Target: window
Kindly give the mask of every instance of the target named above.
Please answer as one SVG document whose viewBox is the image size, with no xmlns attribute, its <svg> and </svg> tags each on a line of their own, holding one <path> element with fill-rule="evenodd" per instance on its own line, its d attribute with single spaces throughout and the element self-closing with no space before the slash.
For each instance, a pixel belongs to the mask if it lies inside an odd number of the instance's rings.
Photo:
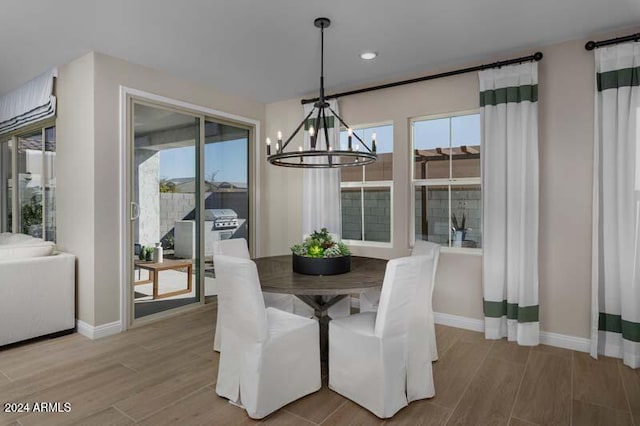
<svg viewBox="0 0 640 426">
<path fill-rule="evenodd" d="M 466 113 L 442 117 L 413 120 L 411 124 L 413 148 L 414 223 L 415 239 L 432 241 L 450 247 L 482 248 L 481 221 L 481 175 L 480 150 L 481 136 L 480 117 L 478 113 L 470 114 Z"/>
<path fill-rule="evenodd" d="M 30 235 L 50 241 L 56 241 L 55 191 L 56 187 L 55 170 L 56 142 L 55 126 L 40 128 L 13 137 L 5 142 L 0 143 L 0 181 L 2 197 L 0 201 L 0 227 L 7 232 L 16 232 Z M 16 215 L 12 213 L 17 206 Z"/>
<path fill-rule="evenodd" d="M 0 232 L 12 232 L 12 156 L 13 144 L 11 139 L 0 141 L 0 225 Z"/>
<path fill-rule="evenodd" d="M 370 146 L 370 142 L 375 132 L 378 159 L 375 163 L 365 166 L 343 168 L 341 172 L 342 235 L 343 240 L 347 240 L 351 243 L 363 242 L 382 243 L 392 243 L 392 225 L 393 153 L 393 125 L 381 125 L 379 126 L 362 128 L 352 130 L 356 134 Z M 348 149 L 348 138 L 347 131 L 343 130 L 340 134 L 340 141 L 341 149 Z M 352 142 L 354 150 L 359 143 L 354 137 Z"/>
</svg>

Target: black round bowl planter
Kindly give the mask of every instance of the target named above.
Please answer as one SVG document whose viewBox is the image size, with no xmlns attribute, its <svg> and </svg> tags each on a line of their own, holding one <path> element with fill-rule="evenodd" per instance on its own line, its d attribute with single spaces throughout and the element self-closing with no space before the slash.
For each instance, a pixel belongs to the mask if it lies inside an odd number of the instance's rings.
<svg viewBox="0 0 640 426">
<path fill-rule="evenodd" d="M 301 274 L 312 275 L 334 275 L 346 273 L 350 271 L 351 263 L 351 255 L 329 258 L 317 258 L 301 256 L 293 254 L 292 259 L 293 271 Z"/>
</svg>

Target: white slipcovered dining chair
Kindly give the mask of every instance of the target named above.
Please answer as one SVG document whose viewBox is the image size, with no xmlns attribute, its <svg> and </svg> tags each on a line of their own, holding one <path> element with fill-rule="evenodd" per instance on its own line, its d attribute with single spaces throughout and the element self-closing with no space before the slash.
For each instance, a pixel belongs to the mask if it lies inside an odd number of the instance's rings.
<svg viewBox="0 0 640 426">
<path fill-rule="evenodd" d="M 430 273 L 429 264 L 421 255 L 390 260 L 387 265 L 377 313 L 365 312 L 329 322 L 329 388 L 352 400 L 382 418 L 392 417 L 396 412 L 408 404 L 408 392 L 410 376 L 408 356 L 408 332 L 414 325 L 412 312 L 414 303 L 412 301 L 425 275 Z M 431 366 L 430 362 L 426 365 L 430 398 L 435 395 Z"/>
<path fill-rule="evenodd" d="M 216 273 L 220 278 L 219 308 L 227 320 L 221 325 L 222 345 L 215 393 L 245 408 L 250 418 L 260 419 L 291 402 L 320 389 L 321 385 L 319 343 L 319 327 L 317 321 L 273 308 L 265 308 L 255 263 L 250 260 L 221 255 L 216 256 Z"/>
<path fill-rule="evenodd" d="M 435 286 L 435 281 L 441 245 L 431 242 L 419 240 L 415 242 L 411 255 L 414 256 L 426 256 L 431 264 L 432 272 L 430 276 L 426 278 L 421 287 L 419 287 L 417 298 L 418 305 L 414 311 L 419 315 L 418 322 L 424 326 L 417 329 L 418 336 L 426 336 L 427 337 L 431 353 L 431 361 L 436 361 L 438 357 L 434 316 L 433 307 L 433 294 Z M 419 300 L 423 300 L 426 305 L 426 311 L 424 305 L 420 304 Z"/>
<path fill-rule="evenodd" d="M 250 259 L 250 254 L 248 248 L 247 241 L 243 238 L 230 239 L 215 241 L 213 245 L 214 266 L 217 255 L 225 255 L 245 259 Z M 284 295 L 268 293 L 263 293 L 266 307 L 271 307 L 289 312 L 293 312 L 294 306 L 294 300 L 295 296 L 291 295 Z M 221 345 L 220 323 L 224 321 L 218 309 L 214 340 L 214 350 L 219 352 Z M 216 282 L 219 282 L 218 276 L 216 272 Z"/>
<path fill-rule="evenodd" d="M 435 326 L 432 302 L 433 291 L 435 286 L 435 281 L 441 245 L 426 241 L 416 240 L 411 255 L 414 256 L 426 256 L 428 262 L 432 263 L 432 273 L 424 279 L 416 296 L 415 301 L 418 306 L 413 311 L 420 316 L 423 327 L 417 331 L 418 339 L 419 344 L 421 336 L 425 336 L 428 341 L 431 353 L 431 360 L 435 362 L 438 358 L 436 342 Z M 380 290 L 369 290 L 360 294 L 360 312 L 376 312 L 380 296 Z M 419 345 L 413 349 L 421 350 Z"/>
<path fill-rule="evenodd" d="M 250 253 L 248 247 L 246 239 L 242 238 L 233 238 L 224 240 L 214 241 L 213 246 L 213 255 L 221 255 L 219 254 L 230 256 L 237 257 L 245 259 L 250 259 Z"/>
</svg>

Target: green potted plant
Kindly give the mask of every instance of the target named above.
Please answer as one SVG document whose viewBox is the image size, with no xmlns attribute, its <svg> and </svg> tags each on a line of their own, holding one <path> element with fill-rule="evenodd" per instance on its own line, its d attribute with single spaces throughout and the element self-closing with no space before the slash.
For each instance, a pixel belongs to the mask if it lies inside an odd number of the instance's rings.
<svg viewBox="0 0 640 426">
<path fill-rule="evenodd" d="M 139 260 L 144 261 L 146 258 L 146 250 L 145 252 L 146 247 L 144 246 L 140 246 L 140 251 L 139 249 L 138 256 Z"/>
<path fill-rule="evenodd" d="M 311 275 L 331 275 L 350 272 L 350 257 L 351 253 L 348 247 L 344 243 L 334 241 L 325 227 L 319 231 L 315 231 L 304 240 L 301 244 L 297 244 L 291 247 L 293 255 L 293 270 L 296 272 Z"/>
<path fill-rule="evenodd" d="M 23 233 L 38 237 L 42 237 L 42 205 L 35 194 L 30 197 L 29 203 L 26 203 L 21 206 L 22 214 L 22 221 Z"/>
</svg>

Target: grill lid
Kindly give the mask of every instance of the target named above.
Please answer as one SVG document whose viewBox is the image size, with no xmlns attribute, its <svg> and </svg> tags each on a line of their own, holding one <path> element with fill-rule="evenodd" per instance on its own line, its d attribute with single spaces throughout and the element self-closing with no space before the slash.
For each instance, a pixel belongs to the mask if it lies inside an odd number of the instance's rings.
<svg viewBox="0 0 640 426">
<path fill-rule="evenodd" d="M 206 209 L 204 215 L 204 221 L 211 221 L 226 220 L 237 219 L 237 214 L 234 210 L 230 209 Z"/>
</svg>

